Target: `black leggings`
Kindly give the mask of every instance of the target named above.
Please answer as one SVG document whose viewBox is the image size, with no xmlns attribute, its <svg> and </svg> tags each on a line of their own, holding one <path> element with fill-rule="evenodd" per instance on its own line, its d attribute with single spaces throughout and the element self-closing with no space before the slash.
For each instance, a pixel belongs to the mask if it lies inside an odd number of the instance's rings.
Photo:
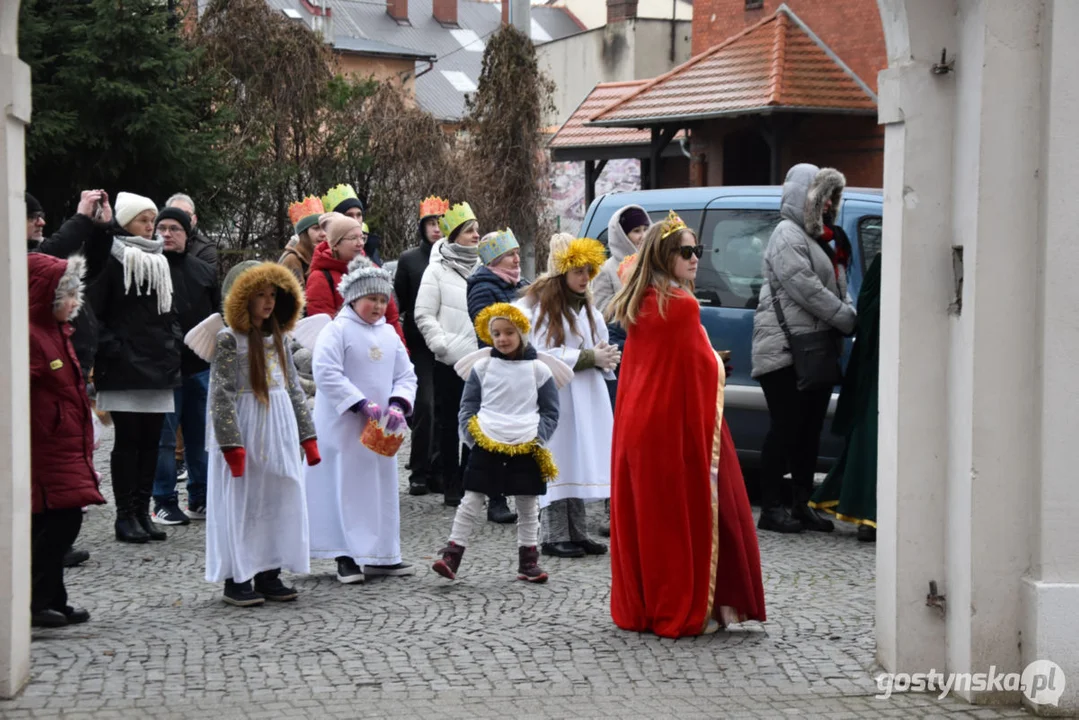
<svg viewBox="0 0 1079 720">
<path fill-rule="evenodd" d="M 831 388 L 807 391 L 798 389 L 796 376 L 792 366 L 761 375 L 758 379 L 766 398 L 771 424 L 763 445 L 761 463 L 762 510 L 777 507 L 792 499 L 784 491 L 784 476 L 790 471 L 793 481 L 794 495 L 798 502 L 804 502 L 812 492 L 821 433 L 831 395 Z"/>
<path fill-rule="evenodd" d="M 111 412 L 114 428 L 114 445 L 111 455 L 111 475 L 118 517 L 139 512 L 148 512 L 156 472 L 158 449 L 164 417 L 162 413 Z"/>
<path fill-rule="evenodd" d="M 463 469 L 467 464 L 469 453 L 468 447 L 462 444 L 459 434 L 458 418 L 464 386 L 464 382 L 454 370 L 452 366 L 436 361 L 434 365 L 435 411 L 437 417 L 436 430 L 438 434 L 439 460 L 443 480 L 445 497 L 459 499 L 463 497 Z"/>
<path fill-rule="evenodd" d="M 64 569 L 64 556 L 79 534 L 83 518 L 81 508 L 46 510 L 32 515 L 32 530 L 31 565 L 32 575 L 31 598 L 31 611 L 36 613 L 51 609 L 66 614 L 67 604 L 67 594 L 63 579 Z"/>
</svg>

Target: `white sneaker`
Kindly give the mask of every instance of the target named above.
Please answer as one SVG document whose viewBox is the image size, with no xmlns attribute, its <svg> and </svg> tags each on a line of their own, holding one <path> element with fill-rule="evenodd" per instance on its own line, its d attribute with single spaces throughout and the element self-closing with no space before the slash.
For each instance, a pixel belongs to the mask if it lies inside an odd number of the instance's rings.
<svg viewBox="0 0 1079 720">
<path fill-rule="evenodd" d="M 408 563 L 402 562 L 397 564 L 384 566 L 374 565 L 368 565 L 364 566 L 364 573 L 369 576 L 408 576 L 415 575 L 416 572 L 415 567 Z"/>
<path fill-rule="evenodd" d="M 204 521 L 206 518 L 206 507 L 204 505 L 197 507 L 189 507 L 186 513 L 189 519 Z"/>
</svg>

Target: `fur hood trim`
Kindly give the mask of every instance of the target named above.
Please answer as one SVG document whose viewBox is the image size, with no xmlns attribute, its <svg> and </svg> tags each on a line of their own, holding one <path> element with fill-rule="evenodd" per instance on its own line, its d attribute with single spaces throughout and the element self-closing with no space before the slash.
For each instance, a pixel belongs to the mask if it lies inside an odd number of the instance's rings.
<svg viewBox="0 0 1079 720">
<path fill-rule="evenodd" d="M 242 272 L 231 285 L 224 300 L 224 317 L 227 324 L 232 330 L 240 334 L 246 334 L 251 330 L 248 303 L 253 293 L 259 288 L 268 284 L 276 286 L 279 290 L 274 313 L 283 332 L 290 332 L 302 314 L 305 302 L 303 291 L 294 274 L 284 266 L 270 262 L 263 262 Z"/>
<path fill-rule="evenodd" d="M 54 308 L 59 306 L 62 302 L 72 297 L 76 298 L 77 304 L 69 317 L 69 321 L 75 320 L 83 305 L 84 280 L 86 273 L 86 259 L 80 255 L 73 255 L 68 257 L 66 267 L 60 278 L 55 291 Z"/>
<path fill-rule="evenodd" d="M 838 170 L 831 168 L 822 168 L 816 175 L 810 185 L 806 198 L 804 216 L 805 222 L 804 227 L 807 233 L 814 238 L 820 237 L 823 231 L 824 224 L 823 217 L 823 208 L 826 201 L 831 197 L 836 215 L 838 216 L 842 194 L 846 184 L 845 176 Z"/>
</svg>

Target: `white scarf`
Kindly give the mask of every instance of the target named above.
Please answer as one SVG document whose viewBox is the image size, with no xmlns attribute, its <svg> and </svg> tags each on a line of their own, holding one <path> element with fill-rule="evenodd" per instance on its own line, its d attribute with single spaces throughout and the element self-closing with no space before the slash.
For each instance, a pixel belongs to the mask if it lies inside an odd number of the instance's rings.
<svg viewBox="0 0 1079 720">
<path fill-rule="evenodd" d="M 137 296 L 142 294 L 145 286 L 145 294 L 156 293 L 158 314 L 162 314 L 171 311 L 173 290 L 168 262 L 163 253 L 164 241 L 159 236 L 149 240 L 141 237 L 116 235 L 113 239 L 111 254 L 123 265 L 125 293 L 130 293 L 133 284 Z"/>
</svg>

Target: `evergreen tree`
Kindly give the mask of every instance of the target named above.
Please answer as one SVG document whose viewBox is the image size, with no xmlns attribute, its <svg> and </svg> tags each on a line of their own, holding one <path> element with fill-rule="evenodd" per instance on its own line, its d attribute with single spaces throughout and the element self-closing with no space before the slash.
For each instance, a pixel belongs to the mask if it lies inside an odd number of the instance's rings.
<svg viewBox="0 0 1079 720">
<path fill-rule="evenodd" d="M 161 203 L 173 192 L 184 191 L 198 199 L 217 182 L 221 170 L 213 150 L 217 133 L 212 112 L 213 80 L 194 73 L 197 51 L 181 33 L 180 25 L 169 4 L 156 0 L 24 0 L 21 6 L 19 47 L 23 60 L 31 66 L 33 113 L 27 136 L 27 187 L 54 217 L 70 213 L 79 189 L 103 187 L 114 197 L 119 190 L 141 193 Z"/>
</svg>

